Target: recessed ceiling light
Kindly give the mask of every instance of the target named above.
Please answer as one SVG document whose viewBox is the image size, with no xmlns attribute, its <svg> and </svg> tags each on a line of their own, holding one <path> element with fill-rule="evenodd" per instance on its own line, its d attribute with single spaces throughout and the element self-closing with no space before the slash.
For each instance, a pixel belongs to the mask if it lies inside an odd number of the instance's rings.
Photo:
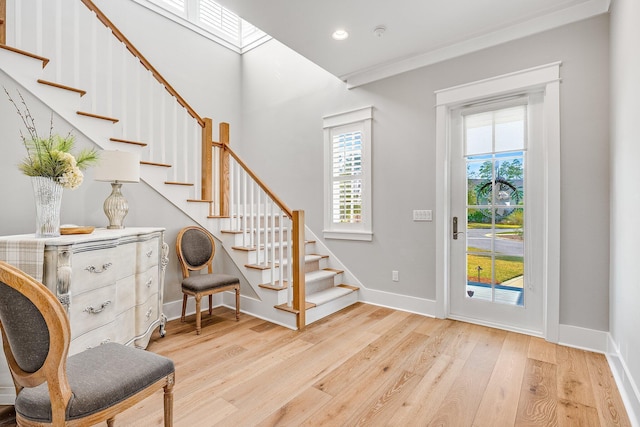
<svg viewBox="0 0 640 427">
<path fill-rule="evenodd" d="M 339 41 L 347 39 L 349 37 L 349 33 L 345 30 L 341 29 L 337 29 L 339 30 L 334 31 L 332 35 L 332 38 Z"/>
</svg>

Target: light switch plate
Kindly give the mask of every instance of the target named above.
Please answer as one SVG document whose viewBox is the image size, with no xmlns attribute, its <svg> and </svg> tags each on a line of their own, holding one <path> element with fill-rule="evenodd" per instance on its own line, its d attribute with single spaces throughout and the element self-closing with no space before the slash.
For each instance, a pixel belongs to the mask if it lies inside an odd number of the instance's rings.
<svg viewBox="0 0 640 427">
<path fill-rule="evenodd" d="M 430 210 L 413 210 L 413 221 L 432 221 L 432 211 Z"/>
</svg>

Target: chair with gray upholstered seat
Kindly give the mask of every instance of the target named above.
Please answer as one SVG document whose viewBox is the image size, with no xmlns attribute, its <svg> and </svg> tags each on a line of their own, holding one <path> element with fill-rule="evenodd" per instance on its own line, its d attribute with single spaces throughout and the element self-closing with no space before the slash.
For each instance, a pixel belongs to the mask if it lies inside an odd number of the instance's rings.
<svg viewBox="0 0 640 427">
<path fill-rule="evenodd" d="M 188 295 L 194 296 L 196 304 L 196 334 L 201 334 L 201 299 L 204 295 L 209 297 L 209 314 L 212 314 L 213 293 L 235 290 L 236 320 L 239 320 L 240 298 L 240 283 L 237 277 L 213 272 L 213 261 L 215 253 L 215 241 L 212 235 L 203 228 L 196 226 L 190 226 L 182 229 L 178 234 L 176 242 L 176 251 L 181 266 L 183 278 L 182 285 L 183 301 L 181 321 L 184 322 Z M 208 274 L 190 274 L 194 271 L 201 272 L 206 266 Z"/>
<path fill-rule="evenodd" d="M 0 325 L 5 353 L 16 390 L 15 410 L 18 426 L 84 426 L 106 421 L 109 426 L 113 425 L 115 416 L 159 390 L 164 388 L 164 426 L 172 426 L 174 372 L 174 364 L 170 359 L 142 350 L 114 343 L 110 343 L 92 348 L 67 358 L 71 336 L 70 325 L 64 308 L 49 289 L 18 269 L 4 262 L 0 262 Z"/>
</svg>

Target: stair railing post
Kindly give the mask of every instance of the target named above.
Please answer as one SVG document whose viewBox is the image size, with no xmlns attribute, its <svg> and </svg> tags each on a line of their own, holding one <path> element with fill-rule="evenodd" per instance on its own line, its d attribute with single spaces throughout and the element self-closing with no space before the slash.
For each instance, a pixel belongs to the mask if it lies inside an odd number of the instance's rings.
<svg viewBox="0 0 640 427">
<path fill-rule="evenodd" d="M 228 149 L 229 143 L 229 124 L 224 122 L 219 124 L 219 141 L 221 145 L 219 160 L 219 183 L 220 187 L 219 191 L 220 195 L 220 211 L 219 215 L 224 217 L 229 216 L 229 199 L 230 187 L 229 164 L 229 159 L 230 157 Z"/>
<path fill-rule="evenodd" d="M 6 25 L 7 27 L 6 20 L 6 0 L 0 0 L 0 44 L 6 44 Z"/>
<path fill-rule="evenodd" d="M 305 279 L 304 252 L 305 254 L 305 238 L 304 211 L 300 210 L 295 210 L 292 217 L 293 225 L 292 239 L 293 253 L 293 308 L 298 311 L 297 326 L 299 331 L 305 328 L 306 322 Z"/>
<path fill-rule="evenodd" d="M 202 138 L 201 147 L 202 151 L 201 158 L 201 200 L 213 200 L 212 195 L 212 184 L 213 150 L 212 127 L 213 129 L 212 119 L 208 118 L 204 118 L 204 122 L 205 124 L 202 129 Z"/>
</svg>

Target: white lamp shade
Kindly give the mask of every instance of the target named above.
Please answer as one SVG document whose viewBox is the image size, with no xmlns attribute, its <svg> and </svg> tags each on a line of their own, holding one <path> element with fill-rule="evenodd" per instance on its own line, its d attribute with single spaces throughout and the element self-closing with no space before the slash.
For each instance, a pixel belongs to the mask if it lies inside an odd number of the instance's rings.
<svg viewBox="0 0 640 427">
<path fill-rule="evenodd" d="M 98 181 L 121 182 L 139 182 L 140 176 L 140 162 L 138 153 L 119 151 L 113 151 L 105 150 L 101 152 L 99 162 L 95 169 L 94 179 Z"/>
</svg>

